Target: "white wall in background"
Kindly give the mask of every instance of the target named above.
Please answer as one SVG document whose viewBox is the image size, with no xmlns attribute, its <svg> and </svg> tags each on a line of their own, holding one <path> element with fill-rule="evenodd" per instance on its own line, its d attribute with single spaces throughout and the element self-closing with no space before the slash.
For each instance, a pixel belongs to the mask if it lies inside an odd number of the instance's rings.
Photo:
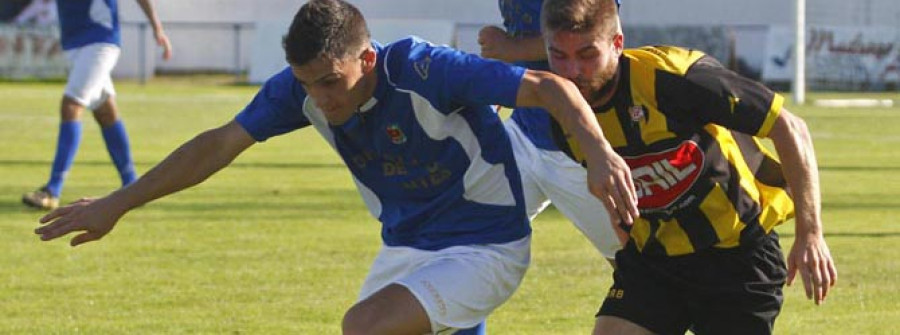
<svg viewBox="0 0 900 335">
<path fill-rule="evenodd" d="M 176 48 L 176 58 L 166 63 L 161 62 L 158 52 L 148 51 L 149 67 L 173 71 L 197 69 L 201 70 L 232 69 L 237 61 L 243 69 L 249 65 L 254 46 L 255 31 L 242 32 L 240 46 L 234 46 L 231 30 L 191 29 L 180 27 L 175 22 L 204 22 L 208 23 L 273 21 L 288 22 L 305 0 L 198 0 L 182 1 L 160 0 L 153 2 L 162 21 L 173 22 L 168 32 Z M 751 26 L 792 25 L 794 0 L 763 0 L 747 1 L 725 0 L 623 0 L 621 15 L 625 25 L 746 25 Z M 370 20 L 387 19 L 419 19 L 457 22 L 460 47 L 471 49 L 478 46 L 474 42 L 478 26 L 482 24 L 497 24 L 501 22 L 496 0 L 351 0 Z M 807 0 L 807 23 L 811 25 L 852 26 L 870 25 L 877 26 L 900 27 L 900 0 Z M 118 75 L 132 75 L 137 72 L 136 30 L 132 27 L 125 27 L 122 58 L 116 71 Z M 135 1 L 120 0 L 121 15 L 124 22 L 146 22 Z M 235 58 L 236 48 L 239 52 L 239 59 Z"/>
</svg>

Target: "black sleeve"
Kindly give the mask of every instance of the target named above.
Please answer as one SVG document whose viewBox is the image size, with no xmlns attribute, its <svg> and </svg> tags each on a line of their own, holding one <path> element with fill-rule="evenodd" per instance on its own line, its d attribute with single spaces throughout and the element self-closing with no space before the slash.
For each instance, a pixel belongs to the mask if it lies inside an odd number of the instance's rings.
<svg viewBox="0 0 900 335">
<path fill-rule="evenodd" d="M 658 74 L 656 83 L 657 95 L 660 110 L 674 118 L 697 121 L 703 124 L 711 123 L 752 135 L 765 136 L 780 111 L 783 99 L 760 83 L 741 76 L 725 68 L 715 59 L 707 55 L 697 60 L 683 76 L 676 74 L 663 72 Z"/>
</svg>

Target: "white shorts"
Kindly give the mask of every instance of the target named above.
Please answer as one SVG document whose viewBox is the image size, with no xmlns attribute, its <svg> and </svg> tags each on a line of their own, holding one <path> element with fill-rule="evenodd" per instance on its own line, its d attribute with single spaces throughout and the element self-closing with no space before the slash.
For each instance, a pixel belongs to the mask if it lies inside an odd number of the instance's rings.
<svg viewBox="0 0 900 335">
<path fill-rule="evenodd" d="M 509 299 L 522 281 L 530 262 L 530 236 L 519 240 L 503 244 L 456 246 L 434 251 L 423 250 L 406 247 L 382 246 L 361 289 L 360 301 L 390 284 L 399 284 L 410 290 L 424 308 L 431 322 L 432 334 L 450 334 L 459 329 L 471 328 L 484 321 L 491 312 Z"/>
<path fill-rule="evenodd" d="M 93 110 L 97 108 L 115 93 L 111 76 L 111 72 L 116 64 L 120 54 L 120 48 L 116 45 L 105 43 L 94 43 L 78 48 L 64 51 L 71 68 L 64 94 L 87 108 Z"/>
<path fill-rule="evenodd" d="M 512 119 L 506 119 L 504 124 L 511 141 L 516 161 L 521 175 L 526 208 L 531 221 L 552 202 L 556 208 L 574 224 L 607 259 L 614 259 L 616 252 L 622 247 L 617 235 L 609 219 L 608 213 L 600 200 L 590 193 L 587 187 L 587 172 L 583 167 L 560 151 L 550 151 L 537 148 L 526 136 Z"/>
</svg>

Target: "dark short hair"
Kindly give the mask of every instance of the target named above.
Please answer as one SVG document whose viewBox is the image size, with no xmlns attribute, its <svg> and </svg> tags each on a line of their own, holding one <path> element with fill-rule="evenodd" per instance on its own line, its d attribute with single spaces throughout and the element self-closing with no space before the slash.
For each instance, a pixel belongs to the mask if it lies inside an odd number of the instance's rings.
<svg viewBox="0 0 900 335">
<path fill-rule="evenodd" d="M 294 18 L 287 34 L 283 39 L 282 44 L 286 54 L 286 61 L 292 65 L 303 65 L 321 56 L 333 59 L 341 59 L 355 51 L 370 41 L 370 34 L 363 16 L 357 8 L 342 0 L 310 0 L 299 9 Z"/>
<path fill-rule="evenodd" d="M 612 36 L 618 32 L 618 7 L 616 1 L 612 0 L 544 0 L 542 8 L 541 23 L 543 32 L 552 32 L 563 31 L 577 33 L 600 33 L 606 36 Z"/>
</svg>

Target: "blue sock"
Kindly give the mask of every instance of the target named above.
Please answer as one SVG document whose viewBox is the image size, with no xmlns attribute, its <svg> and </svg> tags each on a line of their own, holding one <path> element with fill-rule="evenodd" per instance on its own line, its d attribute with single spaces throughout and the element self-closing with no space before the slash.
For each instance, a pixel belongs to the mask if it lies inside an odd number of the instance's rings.
<svg viewBox="0 0 900 335">
<path fill-rule="evenodd" d="M 135 181 L 137 176 L 135 171 L 130 149 L 130 145 L 124 124 L 121 120 L 117 120 L 114 124 L 101 130 L 107 149 L 114 164 L 120 176 L 123 186 L 127 185 Z"/>
<path fill-rule="evenodd" d="M 485 321 L 472 328 L 465 329 L 457 331 L 455 334 L 460 335 L 485 335 L 486 333 L 486 321 Z"/>
<path fill-rule="evenodd" d="M 65 178 L 73 162 L 80 143 L 82 131 L 82 122 L 77 120 L 75 121 L 64 121 L 60 123 L 57 146 L 51 172 L 50 178 L 46 186 L 54 197 L 59 197 L 62 190 Z"/>
</svg>

